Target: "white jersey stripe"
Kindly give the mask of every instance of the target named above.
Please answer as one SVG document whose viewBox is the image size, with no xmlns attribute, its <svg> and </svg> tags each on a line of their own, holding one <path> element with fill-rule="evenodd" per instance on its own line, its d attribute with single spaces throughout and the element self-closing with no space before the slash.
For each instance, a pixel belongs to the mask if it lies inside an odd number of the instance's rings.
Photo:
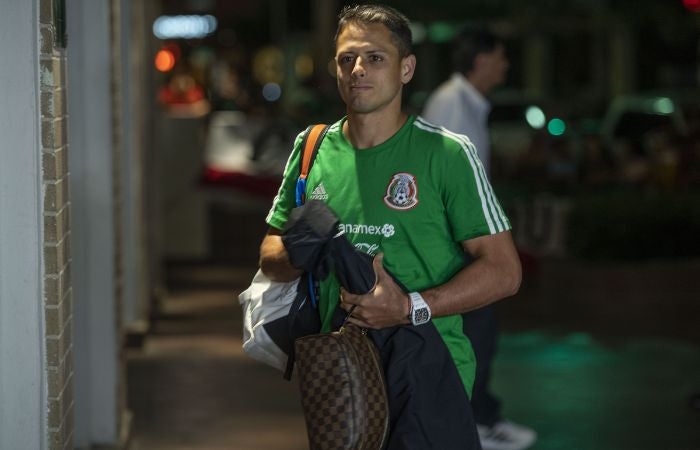
<svg viewBox="0 0 700 450">
<path fill-rule="evenodd" d="M 342 121 L 343 120 L 339 121 L 338 121 L 330 126 L 328 130 L 328 132 L 334 132 L 338 130 Z"/>
<path fill-rule="evenodd" d="M 485 182 L 487 193 L 489 197 L 489 204 L 491 208 L 491 211 L 499 224 L 499 231 L 504 231 L 510 228 L 508 220 L 500 204 L 496 198 L 491 185 L 485 173 L 485 170 L 482 164 L 479 164 L 479 168 L 481 176 L 481 180 Z M 457 134 L 443 128 L 430 123 L 419 117 L 418 119 L 426 125 L 440 132 L 444 131 L 449 136 L 468 145 L 472 155 L 476 155 L 477 153 L 473 143 L 469 140 L 467 136 Z"/>
<path fill-rule="evenodd" d="M 482 181 L 476 162 L 473 157 L 473 155 L 461 140 L 456 139 L 443 128 L 438 128 L 431 124 L 420 120 L 418 117 L 414 123 L 414 125 L 427 131 L 436 132 L 445 136 L 452 138 L 458 142 L 465 152 L 467 156 L 474 173 L 475 182 L 482 206 L 482 210 L 491 234 L 495 234 L 497 232 L 492 219 L 489 206 L 487 204 L 488 199 L 483 190 Z"/>
<path fill-rule="evenodd" d="M 479 162 L 479 169 L 482 181 L 484 180 L 486 194 L 488 197 L 488 204 L 491 212 L 497 224 L 498 230 L 500 232 L 506 230 L 505 222 L 505 218 L 498 202 L 495 197 L 492 187 L 486 176 L 485 171 L 482 164 Z M 456 139 L 464 140 L 466 145 L 467 145 L 473 155 L 477 154 L 475 147 L 472 142 L 468 140 L 464 135 L 454 135 Z"/>
<path fill-rule="evenodd" d="M 468 149 L 478 167 L 481 184 L 483 182 L 485 194 L 487 197 L 487 203 L 491 214 L 496 223 L 497 229 L 499 232 L 504 231 L 505 228 L 497 210 L 498 206 L 489 181 L 485 173 L 485 170 L 482 163 L 478 158 L 476 149 L 474 145 L 466 136 L 462 135 L 454 134 L 454 138 L 464 143 L 464 144 Z"/>
<path fill-rule="evenodd" d="M 414 123 L 416 126 L 427 131 L 435 132 L 441 134 L 454 140 L 461 146 L 467 156 L 474 173 L 477 189 L 482 205 L 482 210 L 491 234 L 508 229 L 507 220 L 498 202 L 495 198 L 492 188 L 485 174 L 483 166 L 476 156 L 476 151 L 473 144 L 469 141 L 468 137 L 450 132 L 443 127 L 439 127 L 426 121 L 419 116 Z"/>
</svg>

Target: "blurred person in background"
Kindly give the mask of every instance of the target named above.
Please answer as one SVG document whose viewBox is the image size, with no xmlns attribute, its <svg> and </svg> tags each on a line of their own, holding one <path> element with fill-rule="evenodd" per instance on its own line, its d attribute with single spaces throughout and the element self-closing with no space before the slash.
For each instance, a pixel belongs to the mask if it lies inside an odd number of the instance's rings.
<svg viewBox="0 0 700 450">
<path fill-rule="evenodd" d="M 379 351 L 383 358 L 391 416 L 387 450 L 477 450 L 482 448 L 469 402 L 475 368 L 475 358 L 462 327 L 461 314 L 515 293 L 520 285 L 521 269 L 508 222 L 475 155 L 465 137 L 445 131 L 401 110 L 403 86 L 413 78 L 416 62 L 409 23 L 401 13 L 381 5 L 359 5 L 342 10 L 336 36 L 336 66 L 338 90 L 346 108 L 346 115 L 330 127 L 322 142 L 306 183 L 310 199 L 321 199 L 339 217 L 348 240 L 374 257 L 374 266 L 378 276 L 374 290 L 359 296 L 341 290 L 334 275 L 321 281 L 319 303 L 324 331 L 331 330 L 337 306 L 353 313 L 349 321 L 364 328 L 395 333 Z M 298 137 L 277 197 L 266 220 L 270 228 L 261 245 L 260 269 L 273 280 L 288 281 L 300 275 L 301 269 L 292 266 L 281 235 L 295 203 L 295 190 L 302 137 Z M 415 358 L 395 358 L 391 355 L 414 349 L 426 349 Z M 466 250 L 475 257 L 472 263 L 465 267 L 463 255 Z M 438 355 L 446 355 L 446 366 Z M 366 230 L 384 229 L 380 234 Z M 407 338 L 397 344 L 396 336 Z M 398 285 L 405 284 L 407 293 Z"/>
<path fill-rule="evenodd" d="M 486 97 L 492 89 L 504 82 L 509 65 L 504 44 L 497 36 L 485 30 L 470 33 L 462 33 L 454 40 L 453 57 L 454 73 L 432 93 L 428 99 L 422 116 L 430 122 L 444 127 L 453 132 L 466 135 L 475 147 L 487 175 L 490 165 L 490 142 L 488 126 L 488 118 L 491 106 Z M 491 366 L 496 350 L 498 328 L 493 305 L 488 306 L 463 314 L 463 330 L 470 340 L 477 359 L 477 369 L 471 401 L 482 446 L 486 450 L 520 450 L 529 447 L 536 439 L 536 431 L 502 418 L 500 401 L 490 391 Z M 471 260 L 471 255 L 465 255 L 466 259 Z"/>
<path fill-rule="evenodd" d="M 422 114 L 424 118 L 453 132 L 466 135 L 474 145 L 487 174 L 490 172 L 490 140 L 488 126 L 488 117 L 492 106 L 486 96 L 496 87 L 504 83 L 509 65 L 504 45 L 498 37 L 487 31 L 478 31 L 473 33 L 464 32 L 457 36 L 453 44 L 453 65 L 455 72 L 432 93 L 428 99 Z"/>
</svg>

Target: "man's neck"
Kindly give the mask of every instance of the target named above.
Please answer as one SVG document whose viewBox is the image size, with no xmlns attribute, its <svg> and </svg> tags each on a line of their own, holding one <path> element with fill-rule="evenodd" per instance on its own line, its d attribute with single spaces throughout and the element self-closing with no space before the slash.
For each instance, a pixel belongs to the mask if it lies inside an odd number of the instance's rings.
<svg viewBox="0 0 700 450">
<path fill-rule="evenodd" d="M 481 77 L 476 76 L 472 73 L 464 75 L 465 77 L 470 84 L 480 93 L 485 97 L 489 93 L 493 86 L 490 81 Z"/>
<path fill-rule="evenodd" d="M 394 114 L 388 113 L 380 114 L 376 113 L 368 114 L 364 114 L 348 113 L 347 119 L 343 126 L 343 133 L 350 143 L 357 149 L 364 149 L 373 147 L 383 143 L 393 136 L 405 123 L 407 119 L 407 114 L 401 111 Z"/>
</svg>

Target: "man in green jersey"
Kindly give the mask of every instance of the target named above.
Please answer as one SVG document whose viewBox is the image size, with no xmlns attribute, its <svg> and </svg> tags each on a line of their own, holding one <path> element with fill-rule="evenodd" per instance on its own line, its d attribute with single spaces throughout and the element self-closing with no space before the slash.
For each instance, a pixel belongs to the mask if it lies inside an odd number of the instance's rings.
<svg viewBox="0 0 700 450">
<path fill-rule="evenodd" d="M 371 329 L 436 330 L 455 367 L 457 390 L 466 399 L 471 392 L 476 360 L 463 332 L 461 314 L 516 293 L 522 276 L 519 260 L 510 233 L 510 224 L 496 198 L 472 143 L 466 138 L 404 113 L 401 108 L 402 87 L 413 77 L 417 59 L 412 53 L 409 22 L 401 13 L 382 5 L 364 5 L 345 8 L 341 13 L 335 40 L 337 84 L 348 114 L 331 126 L 323 141 L 307 181 L 306 197 L 324 201 L 340 219 L 340 227 L 357 249 L 375 256 L 376 287 L 366 295 L 354 295 L 341 290 L 333 275 L 320 284 L 319 311 L 325 331 L 330 330 L 337 305 L 346 310 L 355 306 L 350 322 Z M 427 405 L 425 396 L 421 402 L 408 402 L 391 411 L 404 417 L 431 415 L 413 429 L 392 417 L 392 429 L 387 449 L 480 449 L 472 418 L 470 431 L 451 425 L 448 406 Z M 266 221 L 271 226 L 261 245 L 260 268 L 273 280 L 288 281 L 300 275 L 301 271 L 291 265 L 280 234 L 295 203 L 295 188 L 301 140 L 299 136 L 286 168 L 284 179 Z M 435 436 L 454 435 L 453 444 L 436 444 Z M 465 268 L 463 256 L 465 250 L 476 260 Z M 438 371 L 422 375 L 439 380 L 447 375 Z M 389 381 L 396 379 L 391 366 L 385 367 Z M 402 364 L 421 365 L 422 361 L 409 361 Z"/>
</svg>

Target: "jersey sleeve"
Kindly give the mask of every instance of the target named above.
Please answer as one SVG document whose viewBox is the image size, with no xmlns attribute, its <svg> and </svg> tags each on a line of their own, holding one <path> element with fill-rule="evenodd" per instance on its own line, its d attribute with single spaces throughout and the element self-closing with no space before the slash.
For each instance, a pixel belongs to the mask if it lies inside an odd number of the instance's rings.
<svg viewBox="0 0 700 450">
<path fill-rule="evenodd" d="M 296 183 L 299 176 L 301 145 L 304 133 L 302 132 L 296 137 L 293 149 L 286 164 L 284 171 L 283 179 L 277 194 L 273 200 L 272 206 L 266 218 L 266 223 L 272 227 L 282 229 L 287 221 L 290 212 L 296 205 L 295 199 Z"/>
<path fill-rule="evenodd" d="M 481 236 L 494 234 L 511 229 L 511 225 L 502 208 L 485 173 L 474 146 L 465 135 L 452 135 L 451 140 L 455 141 L 457 145 L 447 153 L 442 166 L 444 175 L 440 177 L 442 196 L 447 216 L 456 241 L 463 241 Z"/>
</svg>

